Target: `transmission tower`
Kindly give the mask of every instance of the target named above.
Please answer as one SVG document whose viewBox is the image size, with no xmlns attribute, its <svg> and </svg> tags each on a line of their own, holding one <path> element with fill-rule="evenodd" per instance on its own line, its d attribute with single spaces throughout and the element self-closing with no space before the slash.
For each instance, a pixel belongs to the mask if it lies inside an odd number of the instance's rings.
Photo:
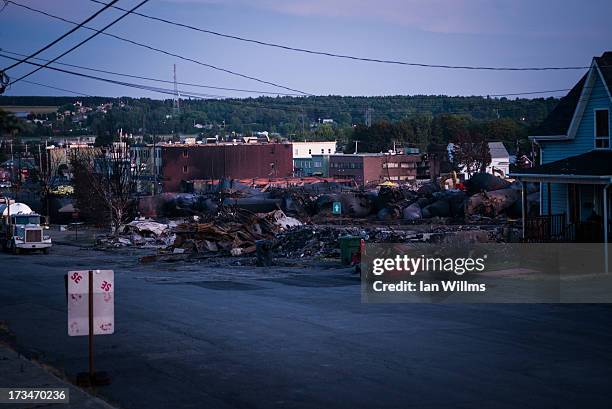
<svg viewBox="0 0 612 409">
<path fill-rule="evenodd" d="M 365 109 L 365 125 L 368 127 L 370 127 L 372 123 L 372 113 L 373 109 L 368 107 L 368 108 Z"/>
<path fill-rule="evenodd" d="M 176 68 L 176 64 L 174 64 L 173 72 L 174 88 L 173 107 L 173 111 L 175 115 L 179 115 L 180 113 L 180 107 L 179 98 L 180 96 L 178 90 L 177 81 Z"/>
</svg>

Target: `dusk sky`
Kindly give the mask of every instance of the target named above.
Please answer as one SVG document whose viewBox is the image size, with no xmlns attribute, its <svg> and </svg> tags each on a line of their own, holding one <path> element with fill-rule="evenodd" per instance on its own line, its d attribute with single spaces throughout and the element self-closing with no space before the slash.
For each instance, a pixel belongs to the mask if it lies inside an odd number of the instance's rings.
<svg viewBox="0 0 612 409">
<path fill-rule="evenodd" d="M 563 0 L 273 0 L 152 0 L 138 11 L 143 13 L 229 34 L 298 47 L 365 57 L 434 64 L 524 67 L 589 65 L 592 57 L 612 48 L 612 2 L 608 0 L 571 1 Z M 381 95 L 414 94 L 481 95 L 571 88 L 584 70 L 529 72 L 470 71 L 398 66 L 338 59 L 271 48 L 196 32 L 135 16 L 129 16 L 107 31 L 115 34 L 227 69 L 319 95 Z M 217 86 L 276 92 L 287 92 L 273 87 L 220 72 L 103 36 L 99 36 L 59 61 L 96 68 L 172 80 L 172 65 L 176 63 L 179 81 Z M 69 30 L 72 25 L 9 4 L 0 14 L 0 46 L 5 52 L 30 53 Z M 165 97 L 164 95 L 108 84 L 51 71 L 40 71 L 27 79 L 92 95 Z M 86 0 L 14 0 L 20 3 L 80 22 L 103 6 Z M 71 94 L 18 82 L 5 95 L 67 95 Z M 53 58 L 92 32 L 83 29 L 39 56 Z M 109 9 L 89 25 L 100 28 L 122 12 Z M 257 96 L 252 94 L 179 87 L 224 96 Z M 172 88 L 172 84 L 162 85 L 146 81 L 94 74 L 119 80 Z M 33 68 L 23 64 L 7 73 L 13 78 Z M 138 3 L 134 0 L 120 0 L 117 5 L 127 9 Z M 12 62 L 1 58 L 2 68 Z"/>
</svg>

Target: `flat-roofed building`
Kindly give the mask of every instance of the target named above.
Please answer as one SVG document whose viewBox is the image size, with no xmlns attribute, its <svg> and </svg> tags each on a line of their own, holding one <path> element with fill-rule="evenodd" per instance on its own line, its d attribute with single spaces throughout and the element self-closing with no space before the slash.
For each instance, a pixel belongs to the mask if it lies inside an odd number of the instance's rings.
<svg viewBox="0 0 612 409">
<path fill-rule="evenodd" d="M 162 184 L 164 192 L 180 192 L 182 181 L 187 181 L 199 179 L 210 179 L 231 178 L 235 179 L 291 177 L 293 172 L 292 155 L 292 145 L 288 143 L 239 144 L 199 144 L 195 145 L 177 144 L 165 144 L 161 146 L 161 162 Z"/>
</svg>

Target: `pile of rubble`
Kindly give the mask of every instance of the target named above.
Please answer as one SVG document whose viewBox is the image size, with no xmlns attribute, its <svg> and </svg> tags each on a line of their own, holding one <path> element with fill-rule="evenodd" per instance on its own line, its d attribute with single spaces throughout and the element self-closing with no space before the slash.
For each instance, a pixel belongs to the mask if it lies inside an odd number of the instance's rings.
<svg viewBox="0 0 612 409">
<path fill-rule="evenodd" d="M 115 234 L 100 236 L 96 239 L 98 247 L 111 247 L 115 248 L 131 246 L 157 248 L 165 248 L 175 241 L 175 236 L 171 229 L 177 224 L 173 223 L 166 224 L 144 219 L 137 219 L 125 225 L 121 226 Z"/>
<path fill-rule="evenodd" d="M 220 183 L 216 190 L 201 195 L 179 194 L 172 198 L 168 198 L 163 207 L 166 216 L 181 216 L 199 214 L 214 214 L 221 207 L 236 207 L 256 213 L 266 213 L 278 209 L 303 221 L 322 223 L 339 218 L 332 211 L 333 203 L 341 203 L 341 217 L 357 219 L 375 219 L 380 221 L 403 220 L 416 222 L 436 218 L 447 218 L 463 220 L 475 217 L 495 218 L 500 216 L 512 218 L 520 217 L 521 207 L 520 199 L 521 195 L 520 185 L 485 173 L 478 173 L 458 189 L 444 190 L 437 183 L 427 182 L 419 186 L 396 186 L 392 184 L 386 184 L 367 190 L 358 190 L 339 185 L 321 183 L 296 187 L 258 189 L 237 183 Z M 528 199 L 532 201 L 537 200 L 537 194 L 531 194 Z"/>
<path fill-rule="evenodd" d="M 521 186 L 489 174 L 481 173 L 475 175 L 460 189 L 442 190 L 438 184 L 431 182 L 423 184 L 417 189 L 398 186 L 381 186 L 377 191 L 347 192 L 319 196 L 316 201 L 314 221 L 329 220 L 332 216 L 332 204 L 340 201 L 343 216 L 355 218 L 367 218 L 374 217 L 380 221 L 400 220 L 411 221 L 421 221 L 431 219 L 454 219 L 458 221 L 470 220 L 474 218 L 512 218 L 519 218 L 521 214 Z M 538 199 L 537 187 L 528 185 L 528 206 L 536 204 Z"/>
<path fill-rule="evenodd" d="M 168 249 L 175 253 L 209 253 L 230 254 L 235 256 L 254 253 L 256 249 L 256 243 L 261 240 L 273 240 L 278 233 L 293 227 L 301 226 L 301 222 L 294 218 L 286 216 L 280 209 L 267 213 L 254 213 L 241 208 L 224 206 L 219 208 L 217 212 L 205 215 L 204 217 L 193 222 L 183 223 L 177 226 L 174 230 L 176 237 L 173 243 Z"/>
<path fill-rule="evenodd" d="M 289 230 L 278 235 L 273 248 L 275 257 L 291 259 L 308 258 L 338 258 L 340 254 L 339 242 L 342 237 L 351 236 L 363 239 L 368 243 L 443 243 L 457 240 L 463 242 L 502 242 L 507 240 L 507 233 L 499 226 L 491 225 L 486 227 L 469 225 L 442 225 L 430 228 L 425 231 L 416 231 L 412 229 L 395 229 L 387 227 L 344 227 L 317 225 L 305 225 L 299 228 Z"/>
</svg>

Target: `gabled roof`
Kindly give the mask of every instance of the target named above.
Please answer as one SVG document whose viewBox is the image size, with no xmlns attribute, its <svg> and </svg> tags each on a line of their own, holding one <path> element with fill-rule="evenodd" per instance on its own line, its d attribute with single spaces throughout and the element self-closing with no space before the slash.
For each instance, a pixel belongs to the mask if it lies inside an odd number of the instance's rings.
<svg viewBox="0 0 612 409">
<path fill-rule="evenodd" d="M 599 68 L 605 83 L 609 91 L 612 92 L 612 51 L 608 51 L 603 54 L 599 57 L 595 57 L 594 59 L 596 63 Z"/>
<path fill-rule="evenodd" d="M 555 136 L 568 135 L 569 129 L 581 96 L 583 93 L 585 84 L 591 71 L 590 69 L 569 92 L 565 97 L 561 98 L 558 104 L 548 116 L 533 133 L 535 136 Z M 605 85 L 609 91 L 612 90 L 612 51 L 607 51 L 599 57 L 594 57 L 593 61 L 599 69 Z M 600 75 L 596 71 L 594 75 Z"/>
<path fill-rule="evenodd" d="M 565 97 L 561 98 L 558 104 L 538 127 L 534 132 L 534 135 L 541 136 L 547 136 L 566 135 L 568 130 L 576 108 L 588 74 L 584 74 L 577 84 L 573 87 Z"/>
<path fill-rule="evenodd" d="M 583 154 L 570 157 L 528 169 L 523 169 L 512 173 L 512 175 L 521 176 L 521 174 L 536 175 L 563 175 L 586 176 L 608 176 L 612 177 L 612 151 L 608 150 L 594 150 Z"/>
<path fill-rule="evenodd" d="M 489 142 L 488 145 L 491 157 L 492 158 L 496 158 L 498 159 L 503 158 L 507 159 L 509 158 L 509 154 L 504 145 L 503 142 Z"/>
</svg>

